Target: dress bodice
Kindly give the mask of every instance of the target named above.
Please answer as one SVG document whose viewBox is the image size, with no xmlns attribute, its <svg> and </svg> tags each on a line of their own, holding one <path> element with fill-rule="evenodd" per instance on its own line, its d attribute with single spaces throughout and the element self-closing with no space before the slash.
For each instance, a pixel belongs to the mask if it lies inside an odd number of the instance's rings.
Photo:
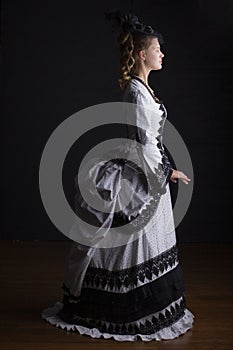
<svg viewBox="0 0 233 350">
<path fill-rule="evenodd" d="M 143 151 L 143 155 L 152 172 L 156 172 L 158 168 L 162 169 L 167 182 L 168 182 L 173 171 L 173 167 L 169 160 L 167 155 L 163 146 L 163 134 L 165 122 L 167 118 L 167 112 L 163 102 L 154 96 L 152 94 L 148 88 L 140 79 L 132 78 L 125 89 L 123 96 L 123 101 L 137 105 L 134 115 L 127 119 L 126 127 L 127 131 L 127 137 L 140 143 L 144 146 Z"/>
<path fill-rule="evenodd" d="M 127 126 L 127 132 L 128 138 L 133 139 L 139 141 L 143 144 L 145 144 L 147 138 L 147 143 L 155 143 L 155 146 L 158 146 L 159 141 L 159 147 L 163 150 L 162 137 L 165 121 L 167 117 L 167 112 L 163 102 L 151 94 L 149 90 L 143 82 L 136 78 L 132 78 L 128 84 L 124 92 L 123 97 L 123 102 L 134 103 L 141 107 L 140 114 L 139 116 L 135 116 L 137 120 L 134 120 L 133 124 L 136 124 L 136 128 L 131 125 L 129 119 L 126 121 L 130 123 Z"/>
</svg>

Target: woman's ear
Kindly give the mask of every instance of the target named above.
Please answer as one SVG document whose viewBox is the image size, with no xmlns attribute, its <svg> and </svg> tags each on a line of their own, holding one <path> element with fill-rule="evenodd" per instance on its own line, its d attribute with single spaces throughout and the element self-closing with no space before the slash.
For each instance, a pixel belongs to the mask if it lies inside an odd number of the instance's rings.
<svg viewBox="0 0 233 350">
<path fill-rule="evenodd" d="M 146 57 L 146 53 L 145 50 L 139 50 L 138 53 L 138 57 L 142 60 L 144 61 Z"/>
</svg>

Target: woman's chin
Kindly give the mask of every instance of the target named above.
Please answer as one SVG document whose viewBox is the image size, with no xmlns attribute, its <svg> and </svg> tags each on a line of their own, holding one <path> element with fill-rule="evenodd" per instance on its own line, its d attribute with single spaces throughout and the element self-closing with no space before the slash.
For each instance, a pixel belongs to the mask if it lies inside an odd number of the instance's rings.
<svg viewBox="0 0 233 350">
<path fill-rule="evenodd" d="M 153 69 L 154 70 L 161 70 L 163 68 L 162 65 L 163 64 L 158 64 L 160 65 L 156 65 Z"/>
</svg>

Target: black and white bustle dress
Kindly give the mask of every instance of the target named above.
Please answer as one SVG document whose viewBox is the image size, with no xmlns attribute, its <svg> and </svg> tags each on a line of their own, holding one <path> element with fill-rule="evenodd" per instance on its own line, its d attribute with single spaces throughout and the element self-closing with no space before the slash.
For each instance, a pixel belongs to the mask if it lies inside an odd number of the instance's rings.
<svg viewBox="0 0 233 350">
<path fill-rule="evenodd" d="M 135 147 L 124 147 L 125 154 L 130 154 L 130 160 L 127 161 L 127 156 L 105 162 L 94 162 L 88 176 L 83 176 L 84 185 L 90 186 L 90 180 L 96 187 L 100 195 L 113 206 L 121 200 L 120 182 L 122 177 L 129 180 L 134 189 L 132 202 L 117 213 L 101 213 L 89 206 L 82 197 L 77 186 L 76 201 L 76 211 L 81 218 L 99 227 L 115 227 L 119 235 L 115 232 L 115 237 L 121 237 L 121 224 L 127 224 L 130 228 L 128 237 L 137 234 L 136 238 L 127 240 L 124 245 L 116 244 L 106 247 L 95 245 L 91 246 L 74 242 L 70 253 L 62 287 L 64 298 L 42 312 L 42 318 L 57 327 L 70 331 L 74 331 L 96 338 L 112 338 L 118 341 L 135 341 L 139 339 L 146 341 L 168 339 L 173 339 L 184 333 L 192 327 L 194 316 L 186 307 L 183 277 L 179 262 L 169 183 L 172 167 L 165 152 L 162 142 L 162 135 L 167 113 L 163 103 L 154 98 L 146 86 L 137 77 L 133 77 L 124 91 L 123 101 L 127 104 L 137 106 L 134 110 L 135 124 L 128 122 L 127 131 L 129 140 L 135 143 Z M 137 156 L 140 161 L 140 165 L 147 177 L 147 182 L 144 175 L 133 161 Z M 148 179 L 150 189 L 157 189 L 152 192 L 148 191 Z M 78 228 L 82 235 L 82 226 Z M 127 237 L 127 232 L 122 237 Z"/>
</svg>

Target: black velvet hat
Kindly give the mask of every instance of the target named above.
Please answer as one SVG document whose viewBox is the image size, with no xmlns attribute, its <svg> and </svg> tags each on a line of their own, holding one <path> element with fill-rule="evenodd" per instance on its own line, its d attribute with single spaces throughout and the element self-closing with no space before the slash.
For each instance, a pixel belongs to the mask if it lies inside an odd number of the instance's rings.
<svg viewBox="0 0 233 350">
<path fill-rule="evenodd" d="M 138 20 L 138 17 L 131 13 L 127 14 L 122 14 L 120 10 L 118 9 L 114 9 L 114 10 L 106 12 L 105 15 L 106 19 L 114 22 L 120 27 L 122 31 L 127 32 L 129 32 L 135 35 L 139 34 L 148 35 L 154 36 L 158 38 L 159 43 L 161 44 L 164 42 L 162 34 L 160 33 L 155 29 L 148 25 L 145 25 Z"/>
</svg>

